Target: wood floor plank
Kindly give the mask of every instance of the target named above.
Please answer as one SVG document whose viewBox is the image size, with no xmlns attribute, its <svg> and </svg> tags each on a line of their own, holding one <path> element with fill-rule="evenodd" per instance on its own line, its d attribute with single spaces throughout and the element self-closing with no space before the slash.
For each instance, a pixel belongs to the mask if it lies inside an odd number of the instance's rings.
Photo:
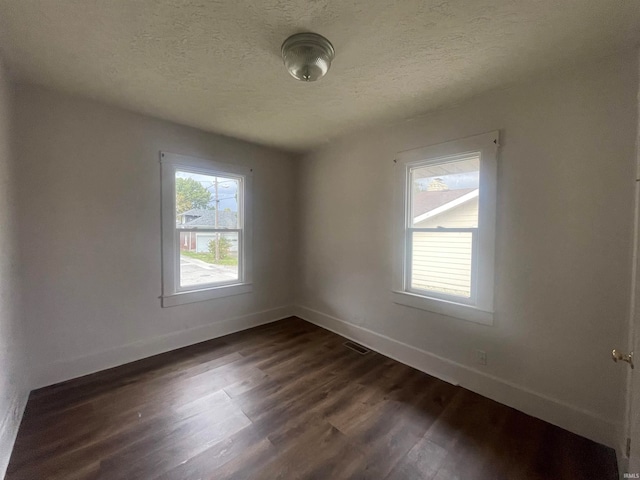
<svg viewBox="0 0 640 480">
<path fill-rule="evenodd" d="M 48 426 L 46 420 L 50 420 L 51 414 L 47 415 L 42 429 L 38 430 L 37 425 L 26 429 L 24 436 L 20 436 L 16 444 L 19 448 L 24 443 L 32 448 L 16 450 L 15 461 L 17 465 L 30 462 L 34 456 L 44 456 L 52 451 L 59 450 L 71 451 L 97 442 L 106 437 L 132 429 L 138 423 L 169 413 L 173 408 L 209 393 L 215 392 L 231 383 L 236 382 L 242 375 L 252 371 L 251 367 L 237 366 L 229 367 L 229 362 L 206 363 L 212 368 L 169 380 L 156 378 L 123 388 L 111 395 L 100 393 L 94 401 L 88 404 L 91 408 L 87 411 L 84 404 L 79 407 L 82 411 L 72 410 L 65 410 L 61 414 L 62 418 Z M 60 435 L 61 428 L 65 430 L 65 435 Z"/>
<path fill-rule="evenodd" d="M 241 430 L 252 423 L 230 400 L 224 392 L 219 391 L 203 400 L 195 401 L 180 410 L 180 416 L 185 416 L 179 427 L 165 433 L 161 438 L 147 437 L 144 441 L 138 442 L 101 463 L 98 479 L 111 480 L 157 477 L 174 468 Z"/>
<path fill-rule="evenodd" d="M 100 480 L 309 479 L 434 480 L 565 479 L 584 478 L 604 480 L 618 478 L 614 451 L 473 393 L 451 385 L 374 352 L 362 355 L 344 347 L 344 338 L 295 317 L 159 355 L 32 392 L 5 479 Z"/>
<path fill-rule="evenodd" d="M 266 451 L 272 448 L 271 442 L 253 428 L 249 426 L 216 443 L 202 452 L 157 477 L 158 480 L 200 480 L 208 478 L 215 478 L 215 472 L 227 463 L 237 458 L 245 460 L 258 452 Z"/>
</svg>

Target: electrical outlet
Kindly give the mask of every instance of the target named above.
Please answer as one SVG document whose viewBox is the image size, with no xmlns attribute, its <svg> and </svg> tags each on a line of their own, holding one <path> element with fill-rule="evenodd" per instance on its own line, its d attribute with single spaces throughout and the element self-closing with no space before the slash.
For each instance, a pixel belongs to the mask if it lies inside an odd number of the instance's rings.
<svg viewBox="0 0 640 480">
<path fill-rule="evenodd" d="M 487 355 L 485 351 L 480 350 L 476 350 L 476 360 L 478 364 L 483 365 L 487 365 Z"/>
</svg>

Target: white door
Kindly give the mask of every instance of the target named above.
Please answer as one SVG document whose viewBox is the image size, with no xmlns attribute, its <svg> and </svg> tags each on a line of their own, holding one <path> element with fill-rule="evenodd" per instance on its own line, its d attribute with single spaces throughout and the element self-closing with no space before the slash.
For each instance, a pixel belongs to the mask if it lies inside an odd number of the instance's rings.
<svg viewBox="0 0 640 480">
<path fill-rule="evenodd" d="M 629 367 L 628 390 L 628 443 L 626 447 L 629 458 L 628 472 L 620 472 L 621 479 L 625 473 L 631 474 L 626 478 L 640 478 L 640 373 L 639 368 L 631 368 L 631 363 Z M 640 348 L 639 344 L 640 338 L 640 181 L 636 178 L 636 192 L 634 264 L 634 276 L 632 286 L 632 310 L 633 314 L 630 327 L 631 340 L 628 346 L 633 352 L 638 352 L 639 357 L 636 361 L 640 360 Z M 628 356 L 625 360 L 629 360 Z"/>
<path fill-rule="evenodd" d="M 640 478 L 640 380 L 637 371 L 631 375 L 630 388 L 631 406 L 629 432 L 630 447 L 629 451 L 630 455 L 629 460 L 629 473 L 638 474 L 628 478 Z M 638 320 L 639 315 L 636 312 L 635 319 L 635 331 L 638 332 L 639 323 Z M 636 338 L 634 344 L 634 351 L 639 351 L 637 338 L 639 335 L 635 334 Z"/>
</svg>

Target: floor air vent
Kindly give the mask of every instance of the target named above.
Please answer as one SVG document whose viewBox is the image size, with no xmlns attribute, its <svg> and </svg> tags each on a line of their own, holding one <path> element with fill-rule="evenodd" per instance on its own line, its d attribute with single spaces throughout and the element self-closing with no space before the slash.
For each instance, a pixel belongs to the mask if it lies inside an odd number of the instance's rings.
<svg viewBox="0 0 640 480">
<path fill-rule="evenodd" d="M 370 352 L 370 350 L 360 345 L 350 341 L 344 342 L 344 346 L 362 355 L 364 355 Z"/>
</svg>

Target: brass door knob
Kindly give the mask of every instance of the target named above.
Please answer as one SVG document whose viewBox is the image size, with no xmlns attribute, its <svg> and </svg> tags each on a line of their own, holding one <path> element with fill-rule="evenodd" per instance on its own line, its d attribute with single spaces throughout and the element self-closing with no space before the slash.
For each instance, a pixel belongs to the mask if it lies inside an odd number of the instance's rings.
<svg viewBox="0 0 640 480">
<path fill-rule="evenodd" d="M 629 363 L 629 364 L 633 370 L 634 367 L 633 358 L 633 351 L 628 354 L 623 354 L 615 349 L 613 349 L 612 352 L 612 358 L 614 362 L 623 361 Z"/>
</svg>

